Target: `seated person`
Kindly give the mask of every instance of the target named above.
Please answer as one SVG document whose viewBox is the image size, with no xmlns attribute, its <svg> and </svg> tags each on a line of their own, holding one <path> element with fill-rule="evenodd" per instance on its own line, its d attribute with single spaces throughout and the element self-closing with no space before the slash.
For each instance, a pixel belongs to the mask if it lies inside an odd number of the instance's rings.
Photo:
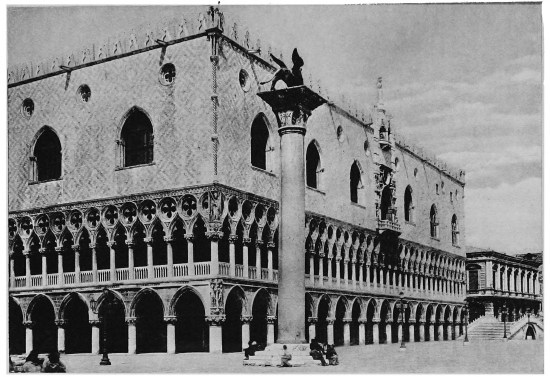
<svg viewBox="0 0 550 377">
<path fill-rule="evenodd" d="M 329 365 L 334 365 L 334 366 L 339 364 L 338 357 L 337 353 L 336 353 L 334 345 L 327 345 L 326 359 L 327 358 L 329 362 Z"/>
<path fill-rule="evenodd" d="M 56 352 L 51 352 L 48 356 L 48 360 L 44 362 L 43 372 L 46 373 L 66 373 L 66 367 L 60 360 L 60 356 L 59 352 L 55 351 Z"/>
<path fill-rule="evenodd" d="M 315 338 L 311 340 L 310 347 L 310 354 L 313 358 L 315 360 L 320 360 L 323 366 L 324 366 L 328 365 L 323 356 L 323 351 L 324 353 L 323 347 L 319 344 Z"/>
<path fill-rule="evenodd" d="M 37 373 L 41 372 L 43 362 L 44 361 L 38 358 L 38 353 L 36 350 L 32 350 L 28 355 L 25 362 L 20 370 L 25 373 Z"/>
<path fill-rule="evenodd" d="M 245 355 L 245 360 L 249 360 L 249 356 L 255 356 L 255 352 L 257 351 L 257 343 L 254 341 L 249 341 L 248 344 L 248 348 L 246 348 L 244 349 Z"/>
<path fill-rule="evenodd" d="M 281 367 L 289 367 L 293 366 L 288 362 L 292 359 L 292 355 L 288 352 L 287 347 L 286 345 L 283 345 L 283 354 L 281 357 Z"/>
</svg>

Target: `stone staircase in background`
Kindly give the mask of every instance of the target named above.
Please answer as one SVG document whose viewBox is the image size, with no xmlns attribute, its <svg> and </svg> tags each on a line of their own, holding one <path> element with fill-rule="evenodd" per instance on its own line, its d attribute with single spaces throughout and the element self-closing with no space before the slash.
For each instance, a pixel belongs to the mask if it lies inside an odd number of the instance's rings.
<svg viewBox="0 0 550 377">
<path fill-rule="evenodd" d="M 475 323 L 471 323 L 468 327 L 468 337 L 469 341 L 501 341 L 505 340 L 504 335 L 504 323 L 499 321 L 494 316 L 483 316 L 476 319 Z M 506 322 L 506 330 L 507 336 L 510 336 L 510 331 L 515 322 Z M 463 340 L 464 336 L 461 337 Z"/>
</svg>

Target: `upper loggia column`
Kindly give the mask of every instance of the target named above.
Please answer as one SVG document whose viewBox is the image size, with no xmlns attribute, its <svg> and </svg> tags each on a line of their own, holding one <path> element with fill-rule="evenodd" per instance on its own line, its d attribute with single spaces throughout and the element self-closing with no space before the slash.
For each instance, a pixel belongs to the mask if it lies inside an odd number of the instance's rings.
<svg viewBox="0 0 550 377">
<path fill-rule="evenodd" d="M 278 297 L 279 312 L 278 319 L 278 343 L 288 343 L 293 344 L 305 342 L 305 255 L 304 251 L 305 197 L 304 150 L 304 136 L 306 132 L 306 123 L 309 116 L 314 109 L 326 102 L 323 98 L 304 85 L 278 90 L 257 93 L 261 98 L 271 106 L 277 120 L 280 138 L 281 184 L 280 211 L 280 241 L 279 264 Z"/>
</svg>

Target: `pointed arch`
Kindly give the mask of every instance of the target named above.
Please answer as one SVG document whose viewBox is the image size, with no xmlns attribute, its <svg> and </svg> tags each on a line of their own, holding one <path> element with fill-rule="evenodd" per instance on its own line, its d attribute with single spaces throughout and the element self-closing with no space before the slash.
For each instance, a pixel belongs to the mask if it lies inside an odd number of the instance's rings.
<svg viewBox="0 0 550 377">
<path fill-rule="evenodd" d="M 432 204 L 430 211 L 430 236 L 433 238 L 438 238 L 439 234 L 439 228 L 438 213 L 437 208 L 435 204 Z"/>
<path fill-rule="evenodd" d="M 362 178 L 362 170 L 359 161 L 355 160 L 351 166 L 349 175 L 350 183 L 350 198 L 351 202 L 359 204 L 364 204 L 364 200 L 361 189 L 364 189 L 364 186 Z"/>
<path fill-rule="evenodd" d="M 453 214 L 451 221 L 451 227 L 452 245 L 457 246 L 459 245 L 459 236 L 458 219 L 456 215 L 457 214 Z"/>
<path fill-rule="evenodd" d="M 404 197 L 404 215 L 405 221 L 412 222 L 414 222 L 414 213 L 413 194 L 412 189 L 410 185 L 408 185 L 405 190 Z"/>
<path fill-rule="evenodd" d="M 273 150 L 271 146 L 270 127 L 269 122 L 264 113 L 259 113 L 253 120 L 250 131 L 250 142 L 251 148 L 250 161 L 253 166 L 263 170 L 272 171 L 270 154 Z"/>
<path fill-rule="evenodd" d="M 154 289 L 147 287 L 140 289 L 134 297 L 130 304 L 129 311 L 129 317 L 136 317 L 136 307 L 140 301 L 146 296 L 150 296 L 155 298 L 161 304 L 164 315 L 166 315 L 166 310 L 164 302 L 157 292 Z"/>
<path fill-rule="evenodd" d="M 31 144 L 30 157 L 31 164 L 30 181 L 45 181 L 49 180 L 60 179 L 62 174 L 62 147 L 60 139 L 56 131 L 52 127 L 45 125 L 35 135 Z"/>
<path fill-rule="evenodd" d="M 57 317 L 61 319 L 66 319 L 65 313 L 66 311 L 67 306 L 70 302 L 72 300 L 77 300 L 82 301 L 85 305 L 88 311 L 90 316 L 94 313 L 92 312 L 88 301 L 81 293 L 77 292 L 71 292 L 64 296 L 60 305 L 59 306 L 58 313 Z"/>
<path fill-rule="evenodd" d="M 320 189 L 321 187 L 321 174 L 323 171 L 319 144 L 314 138 L 309 144 L 306 151 L 306 185 L 311 188 Z"/>
<path fill-rule="evenodd" d="M 183 286 L 178 289 L 174 294 L 170 300 L 168 311 L 168 316 L 175 316 L 176 312 L 175 308 L 179 299 L 184 295 L 189 293 L 195 295 L 202 302 L 203 308 L 208 308 L 207 303 L 202 295 L 195 287 L 187 285 L 188 286 Z"/>
<path fill-rule="evenodd" d="M 153 133 L 154 129 L 149 115 L 141 108 L 134 106 L 125 114 L 122 120 L 122 126 L 120 132 L 120 138 L 118 144 L 120 148 L 118 156 L 120 156 L 119 166 L 127 167 L 153 163 L 154 151 Z"/>
</svg>

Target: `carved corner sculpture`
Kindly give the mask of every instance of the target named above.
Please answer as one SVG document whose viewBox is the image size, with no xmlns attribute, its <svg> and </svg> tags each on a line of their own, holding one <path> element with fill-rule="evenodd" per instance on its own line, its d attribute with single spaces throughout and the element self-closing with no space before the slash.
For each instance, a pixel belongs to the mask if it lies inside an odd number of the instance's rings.
<svg viewBox="0 0 550 377">
<path fill-rule="evenodd" d="M 272 78 L 264 82 L 261 82 L 262 85 L 272 81 L 271 89 L 273 92 L 277 83 L 282 80 L 287 86 L 287 87 L 291 87 L 303 85 L 303 79 L 301 71 L 301 67 L 304 65 L 304 61 L 299 55 L 295 47 L 292 54 L 292 59 L 293 65 L 292 69 L 288 69 L 284 62 L 271 54 L 270 55 L 273 60 L 280 68 L 276 72 Z"/>
</svg>

